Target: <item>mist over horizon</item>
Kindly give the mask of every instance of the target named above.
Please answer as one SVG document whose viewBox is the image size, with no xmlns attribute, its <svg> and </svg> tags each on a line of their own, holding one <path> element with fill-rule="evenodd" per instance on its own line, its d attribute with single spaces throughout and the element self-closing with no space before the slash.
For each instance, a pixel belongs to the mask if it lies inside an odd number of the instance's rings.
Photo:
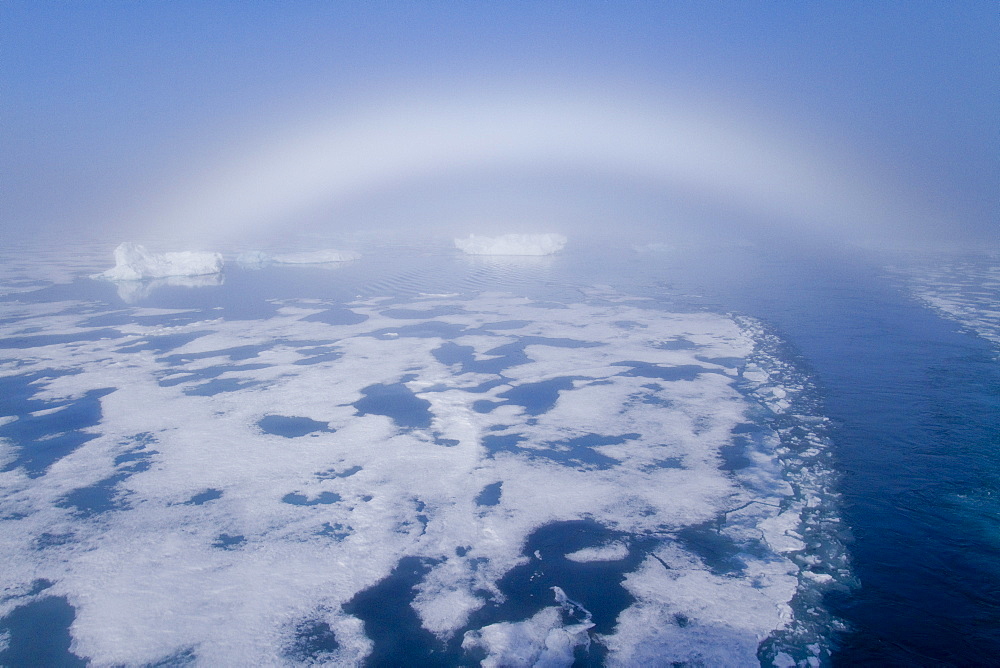
<svg viewBox="0 0 1000 668">
<path fill-rule="evenodd" d="M 794 237 L 869 247 L 964 245 L 995 247 L 998 240 L 997 73 L 1000 21 L 989 3 L 771 7 L 760 4 L 551 4 L 511 3 L 491 8 L 445 2 L 409 7 L 358 5 L 237 8 L 184 3 L 153 7 L 116 3 L 82 6 L 14 2 L 1 8 L 4 46 L 3 235 L 10 239 L 74 233 L 109 240 L 171 239 L 182 246 L 320 233 L 339 234 L 376 230 L 429 235 L 558 231 L 574 237 L 621 229 L 652 240 L 695 232 L 727 238 Z"/>
</svg>

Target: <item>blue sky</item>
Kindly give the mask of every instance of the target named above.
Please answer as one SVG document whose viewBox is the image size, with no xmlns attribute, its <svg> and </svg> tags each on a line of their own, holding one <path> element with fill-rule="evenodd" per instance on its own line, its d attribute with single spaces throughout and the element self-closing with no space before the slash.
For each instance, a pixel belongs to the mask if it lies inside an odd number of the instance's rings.
<svg viewBox="0 0 1000 668">
<path fill-rule="evenodd" d="M 717 110 L 739 135 L 778 138 L 843 159 L 927 218 L 912 228 L 914 234 L 997 241 L 1000 216 L 1000 9 L 995 2 L 719 2 L 504 2 L 229 3 L 225 2 L 7 2 L 0 5 L 0 163 L 4 233 L 44 234 L 71 228 L 110 235 L 143 228 L 147 205 L 166 212 L 164 192 L 184 198 L 184 179 L 223 169 L 238 155 L 252 161 L 268 143 L 320 118 L 355 120 L 367 110 L 391 106 L 405 116 L 403 99 L 454 98 L 491 94 L 494 99 L 585 91 L 589 100 L 627 98 L 654 108 L 665 98 L 678 107 Z M 448 190 L 448 171 L 421 187 Z M 351 204 L 338 203 L 341 212 L 366 208 L 355 193 Z M 356 218 L 352 224 L 370 224 L 380 209 Z M 406 190 L 400 176 L 381 189 Z"/>
</svg>

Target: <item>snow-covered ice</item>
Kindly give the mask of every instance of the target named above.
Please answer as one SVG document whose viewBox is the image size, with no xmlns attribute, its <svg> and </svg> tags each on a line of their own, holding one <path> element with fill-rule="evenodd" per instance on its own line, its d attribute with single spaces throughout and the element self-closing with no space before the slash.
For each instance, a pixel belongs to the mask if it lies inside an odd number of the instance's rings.
<svg viewBox="0 0 1000 668">
<path fill-rule="evenodd" d="M 628 548 L 624 543 L 618 542 L 614 542 L 609 544 L 597 547 L 585 548 L 581 549 L 569 554 L 565 555 L 568 560 L 584 563 L 602 561 L 615 561 L 623 559 L 628 556 Z"/>
<path fill-rule="evenodd" d="M 266 319 L 220 318 L 220 311 L 125 308 L 111 329 L 74 301 L 16 305 L 0 331 L 21 354 L 18 363 L 0 367 L 10 388 L 25 380 L 25 409 L 7 419 L 8 430 L 80 414 L 93 415 L 94 424 L 67 432 L 81 442 L 47 464 L 16 440 L 0 439 L 0 479 L 10 491 L 0 499 L 1 589 L 19 593 L 41 578 L 74 609 L 71 651 L 97 665 L 145 665 L 190 655 L 198 665 L 289 664 L 288 646 L 309 623 L 337 638 L 323 661 L 361 666 L 376 642 L 348 603 L 390 577 L 401 560 L 415 558 L 427 566 L 407 601 L 426 633 L 501 666 L 521 660 L 563 665 L 594 641 L 606 648 L 609 666 L 652 660 L 754 662 L 761 641 L 793 622 L 792 600 L 801 587 L 831 586 L 803 574 L 795 559 L 811 542 L 802 526 L 807 500 L 786 479 L 780 435 L 761 418 L 797 410 L 797 385 L 759 357 L 764 334 L 752 321 L 706 312 L 672 313 L 607 289 L 557 306 L 514 295 L 429 292 L 396 300 L 281 298 Z M 575 576 L 559 576 L 538 607 L 514 618 L 495 614 L 505 577 L 552 564 L 581 574 L 607 568 L 621 584 L 621 608 L 605 618 Z M 540 530 L 589 519 L 608 533 L 539 557 L 525 546 Z M 26 596 L 0 600 L 0 617 L 25 604 Z M 722 466 L 736 449 L 740 466 Z"/>
</svg>

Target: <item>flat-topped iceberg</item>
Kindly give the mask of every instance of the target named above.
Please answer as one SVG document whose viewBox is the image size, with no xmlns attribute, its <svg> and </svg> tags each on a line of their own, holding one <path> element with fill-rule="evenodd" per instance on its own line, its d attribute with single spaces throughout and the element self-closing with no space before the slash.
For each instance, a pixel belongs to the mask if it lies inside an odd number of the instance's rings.
<svg viewBox="0 0 1000 668">
<path fill-rule="evenodd" d="M 330 249 L 305 252 L 275 255 L 270 258 L 274 263 L 288 264 L 316 264 L 352 261 L 360 258 L 360 254 L 353 251 L 346 251 Z"/>
<path fill-rule="evenodd" d="M 468 255 L 498 255 L 541 256 L 553 254 L 563 249 L 567 241 L 565 236 L 555 233 L 544 234 L 510 234 L 493 237 L 471 235 L 466 239 L 459 238 L 454 240 L 456 247 Z"/>
<path fill-rule="evenodd" d="M 211 275 L 221 272 L 223 265 L 223 257 L 220 253 L 193 251 L 171 252 L 159 254 L 150 252 L 142 245 L 132 242 L 123 242 L 114 250 L 115 267 L 93 277 L 116 281 L 130 281 L 171 277 Z"/>
</svg>

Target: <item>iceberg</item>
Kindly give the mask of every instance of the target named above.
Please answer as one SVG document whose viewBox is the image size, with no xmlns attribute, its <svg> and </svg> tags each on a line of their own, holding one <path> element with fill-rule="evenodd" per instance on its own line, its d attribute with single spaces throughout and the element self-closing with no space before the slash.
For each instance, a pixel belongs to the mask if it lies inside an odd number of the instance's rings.
<svg viewBox="0 0 1000 668">
<path fill-rule="evenodd" d="M 454 242 L 457 248 L 470 255 L 504 255 L 541 256 L 553 254 L 563 249 L 567 241 L 566 237 L 560 234 L 552 233 L 545 234 L 510 234 L 493 237 L 479 236 L 472 234 L 466 239 L 456 238 Z"/>
<path fill-rule="evenodd" d="M 210 275 L 220 273 L 224 264 L 220 253 L 192 251 L 170 252 L 159 254 L 150 252 L 142 245 L 132 242 L 123 242 L 114 250 L 115 267 L 93 277 L 114 281 L 132 281 L 173 277 Z"/>
<path fill-rule="evenodd" d="M 249 251 L 239 254 L 236 258 L 237 263 L 245 267 L 259 268 L 271 262 L 271 259 L 269 255 L 261 251 Z"/>
<path fill-rule="evenodd" d="M 345 262 L 355 260 L 360 258 L 360 254 L 353 251 L 345 251 L 330 249 L 313 251 L 287 254 L 274 255 L 271 259 L 274 263 L 289 264 L 317 264 L 337 262 Z"/>
</svg>

